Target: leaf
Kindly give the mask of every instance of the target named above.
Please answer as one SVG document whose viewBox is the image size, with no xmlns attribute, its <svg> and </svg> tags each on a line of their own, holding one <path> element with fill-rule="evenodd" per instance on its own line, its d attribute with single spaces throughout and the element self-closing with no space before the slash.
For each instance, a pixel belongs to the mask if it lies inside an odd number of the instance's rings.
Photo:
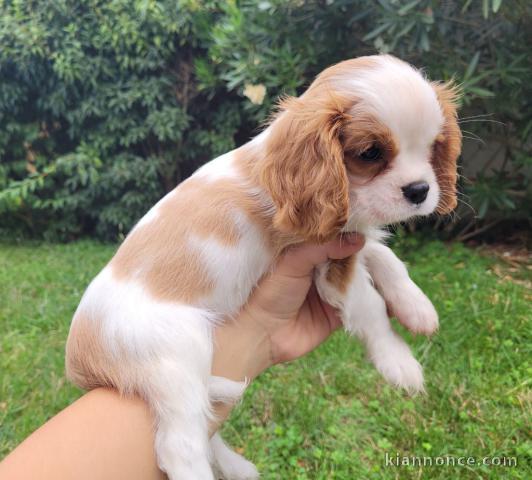
<svg viewBox="0 0 532 480">
<path fill-rule="evenodd" d="M 376 37 L 390 27 L 392 25 L 388 22 L 385 22 L 364 36 L 363 39 L 365 41 L 370 40 Z"/>
<path fill-rule="evenodd" d="M 397 37 L 402 37 L 408 34 L 416 24 L 415 20 L 411 20 L 413 21 L 408 22 L 406 26 L 397 34 Z"/>
<path fill-rule="evenodd" d="M 264 11 L 269 10 L 272 6 L 272 4 L 268 1 L 262 1 L 258 3 L 257 8 L 260 10 Z"/>
<path fill-rule="evenodd" d="M 466 0 L 466 1 L 463 6 L 461 10 L 461 13 L 464 14 L 467 10 L 471 4 L 472 2 L 472 0 Z"/>
<path fill-rule="evenodd" d="M 391 6 L 389 1 L 387 0 L 378 0 L 378 2 L 382 7 L 383 8 L 388 11 L 393 12 L 392 6 Z"/>
<path fill-rule="evenodd" d="M 516 208 L 516 204 L 515 203 L 512 199 L 507 196 L 503 196 L 501 199 L 501 200 L 504 205 L 505 206 L 510 209 L 513 210 Z"/>
<path fill-rule="evenodd" d="M 491 91 L 484 88 L 472 86 L 467 88 L 468 92 L 473 93 L 479 97 L 493 97 L 495 96 L 494 92 Z"/>
<path fill-rule="evenodd" d="M 400 8 L 397 12 L 398 15 L 403 16 L 420 3 L 420 0 L 414 0 Z"/>
<path fill-rule="evenodd" d="M 421 35 L 421 39 L 420 40 L 421 46 L 424 51 L 429 51 L 430 49 L 430 43 L 428 35 L 426 31 L 423 31 Z"/>
<path fill-rule="evenodd" d="M 486 20 L 488 18 L 489 14 L 489 0 L 483 0 L 482 8 L 483 16 Z"/>
<path fill-rule="evenodd" d="M 484 218 L 487 212 L 489 205 L 489 199 L 485 198 L 481 203 L 481 205 L 480 205 L 477 213 L 477 217 L 480 219 Z"/>
<path fill-rule="evenodd" d="M 469 64 L 464 75 L 464 81 L 469 79 L 471 77 L 475 70 L 478 64 L 480 56 L 480 51 L 477 51 L 474 55 Z"/>
<path fill-rule="evenodd" d="M 500 8 L 502 4 L 502 0 L 493 0 L 492 7 L 493 12 L 496 13 L 497 13 Z"/>
</svg>

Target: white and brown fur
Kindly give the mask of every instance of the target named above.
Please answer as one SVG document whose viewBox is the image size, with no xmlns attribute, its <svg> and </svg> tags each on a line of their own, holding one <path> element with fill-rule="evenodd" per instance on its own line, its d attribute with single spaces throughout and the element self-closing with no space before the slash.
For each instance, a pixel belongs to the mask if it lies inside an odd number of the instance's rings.
<svg viewBox="0 0 532 480">
<path fill-rule="evenodd" d="M 420 72 L 392 56 L 372 56 L 345 61 L 322 72 L 301 97 L 284 99 L 268 127 L 249 143 L 210 162 L 158 202 L 133 229 L 110 262 L 88 287 L 74 316 L 67 345 L 66 361 L 68 378 L 85 389 L 108 385 L 125 394 L 138 394 L 148 402 L 156 419 L 156 452 L 159 465 L 172 480 L 213 480 L 212 466 L 225 480 L 259 478 L 254 466 L 228 448 L 217 434 L 209 441 L 208 430 L 212 400 L 238 398 L 246 386 L 211 376 L 213 326 L 239 311 L 258 282 L 285 249 L 305 241 L 324 242 L 343 232 L 356 231 L 366 234 L 366 245 L 357 255 L 342 261 L 327 262 L 316 269 L 315 282 L 322 298 L 338 309 L 347 331 L 360 337 L 367 346 L 370 359 L 388 382 L 412 391 L 423 390 L 422 370 L 406 343 L 391 329 L 386 306 L 412 331 L 430 335 L 438 327 L 437 313 L 423 292 L 411 281 L 403 264 L 382 242 L 379 227 L 437 211 L 445 214 L 455 207 L 456 162 L 462 143 L 456 119 L 455 92 L 451 86 L 428 82 Z M 402 186 L 421 180 L 431 185 L 426 200 L 416 206 L 403 198 Z M 383 155 L 376 163 L 361 159 L 360 153 L 377 144 Z"/>
</svg>

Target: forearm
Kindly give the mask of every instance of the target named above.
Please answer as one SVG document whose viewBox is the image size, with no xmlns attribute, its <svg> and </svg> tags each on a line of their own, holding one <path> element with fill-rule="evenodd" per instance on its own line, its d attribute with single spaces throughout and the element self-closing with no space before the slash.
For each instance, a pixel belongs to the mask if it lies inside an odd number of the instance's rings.
<svg viewBox="0 0 532 480">
<path fill-rule="evenodd" d="M 214 332 L 214 352 L 212 370 L 213 375 L 227 378 L 235 381 L 252 380 L 272 364 L 269 336 L 265 330 L 247 314 L 243 312 L 235 319 L 227 322 L 221 327 L 216 328 Z"/>
<path fill-rule="evenodd" d="M 0 465 L 0 479 L 18 480 L 38 478 L 44 480 L 85 480 L 127 478 L 133 480 L 158 480 L 166 478 L 158 468 L 153 448 L 153 420 L 147 405 L 138 398 L 124 398 L 115 391 L 101 388 L 89 392 L 50 420 L 19 445 Z"/>
<path fill-rule="evenodd" d="M 240 382 L 245 381 L 251 381 L 272 364 L 269 338 L 265 331 L 243 312 L 237 319 L 227 322 L 221 327 L 214 330 L 214 351 L 212 371 L 213 375 Z M 219 421 L 210 426 L 210 434 L 214 433 L 230 414 L 234 404 L 221 403 L 217 402 L 213 404 L 215 416 Z"/>
<path fill-rule="evenodd" d="M 153 418 L 146 403 L 138 397 L 123 397 L 113 390 L 100 388 L 89 392 L 50 420 L 19 445 L 0 465 L 0 480 L 44 479 L 83 480 L 126 478 L 133 480 L 159 480 L 167 477 L 158 469 L 154 451 Z M 215 349 L 212 374 L 238 381 L 251 380 L 271 364 L 267 336 L 254 329 L 253 322 L 246 317 L 240 316 L 237 321 L 230 322 L 215 330 Z M 215 432 L 231 411 L 233 405 L 219 403 L 214 405 L 215 415 L 220 421 L 210 427 L 211 434 Z"/>
</svg>

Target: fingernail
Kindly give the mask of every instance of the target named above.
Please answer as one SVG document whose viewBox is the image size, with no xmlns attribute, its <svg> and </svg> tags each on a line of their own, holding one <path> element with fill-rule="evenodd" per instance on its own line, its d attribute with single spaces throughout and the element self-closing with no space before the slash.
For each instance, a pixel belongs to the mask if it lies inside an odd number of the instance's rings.
<svg viewBox="0 0 532 480">
<path fill-rule="evenodd" d="M 345 235 L 345 239 L 347 242 L 348 243 L 352 245 L 357 244 L 359 240 L 359 236 L 357 232 L 352 232 Z"/>
</svg>

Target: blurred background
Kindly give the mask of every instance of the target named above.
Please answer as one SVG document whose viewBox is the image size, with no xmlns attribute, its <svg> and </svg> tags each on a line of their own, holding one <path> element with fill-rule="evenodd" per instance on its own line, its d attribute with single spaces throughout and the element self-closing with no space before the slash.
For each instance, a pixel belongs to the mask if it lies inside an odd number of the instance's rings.
<svg viewBox="0 0 532 480">
<path fill-rule="evenodd" d="M 427 395 L 411 398 L 385 384 L 366 359 L 362 345 L 339 332 L 317 350 L 297 362 L 277 366 L 262 374 L 247 390 L 245 398 L 224 427 L 224 438 L 258 465 L 264 480 L 342 479 L 531 479 L 532 343 L 531 333 L 532 267 L 530 260 L 532 145 L 532 2 L 528 0 L 241 0 L 0 0 L 0 459 L 41 424 L 84 393 L 65 382 L 64 347 L 72 315 L 87 285 L 112 255 L 131 227 L 156 201 L 205 162 L 245 142 L 258 132 L 281 94 L 301 94 L 319 71 L 338 60 L 387 51 L 419 67 L 433 80 L 454 80 L 463 90 L 460 119 L 465 141 L 460 163 L 459 206 L 454 214 L 396 227 L 391 246 L 408 265 L 411 276 L 430 297 L 439 312 L 441 329 L 433 338 L 413 337 L 394 321 L 394 328 L 407 339 L 425 370 Z M 395 466 L 386 464 L 385 455 L 439 458 L 474 457 L 473 466 Z"/>
<path fill-rule="evenodd" d="M 425 0 L 233 1 L 67 0 L 0 1 L 0 226 L 2 235 L 67 240 L 87 235 L 106 240 L 121 239 L 154 202 L 206 161 L 241 144 L 257 133 L 280 94 L 300 94 L 324 67 L 347 58 L 387 51 L 423 69 L 432 80 L 455 80 L 462 88 L 461 126 L 466 139 L 461 162 L 461 204 L 455 214 L 432 225 L 447 238 L 468 239 L 503 231 L 505 238 L 530 226 L 531 198 L 532 65 L 532 6 L 528 0 Z"/>
</svg>

